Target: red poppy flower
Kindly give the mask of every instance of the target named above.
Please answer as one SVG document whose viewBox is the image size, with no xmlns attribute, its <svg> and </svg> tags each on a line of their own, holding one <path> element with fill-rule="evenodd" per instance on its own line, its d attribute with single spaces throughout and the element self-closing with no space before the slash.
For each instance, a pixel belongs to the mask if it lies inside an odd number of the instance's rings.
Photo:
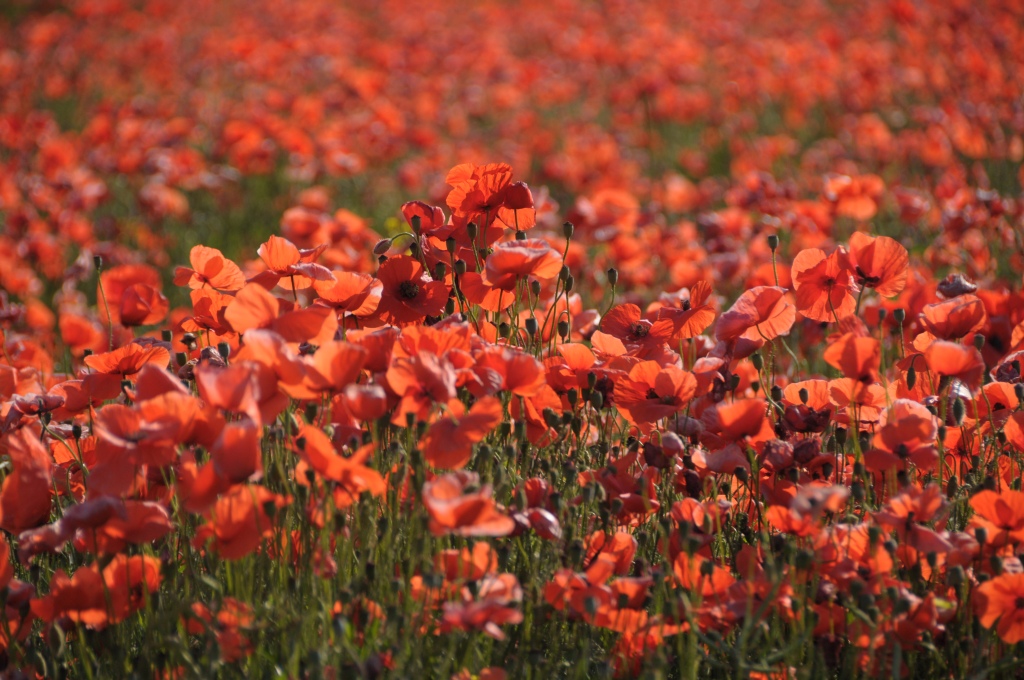
<svg viewBox="0 0 1024 680">
<path fill-rule="evenodd" d="M 738 298 L 731 308 L 721 315 L 715 326 L 715 335 L 719 340 L 729 341 L 741 338 L 756 343 L 767 341 L 789 334 L 796 317 L 796 309 L 787 299 L 785 290 L 779 287 L 759 286 L 746 291 Z"/>
<path fill-rule="evenodd" d="M 487 396 L 476 401 L 467 413 L 461 403 L 456 400 L 449 402 L 449 411 L 453 414 L 440 419 L 431 424 L 423 441 L 423 450 L 425 459 L 436 468 L 458 469 L 464 467 L 470 460 L 473 445 L 479 442 L 494 430 L 501 421 L 503 416 L 501 402 L 494 397 Z"/>
<path fill-rule="evenodd" d="M 802 250 L 793 261 L 792 274 L 797 310 L 807 318 L 821 322 L 843 319 L 852 314 L 856 306 L 856 299 L 852 293 L 854 286 L 853 270 L 845 249 L 839 248 L 829 256 L 818 248 Z"/>
<path fill-rule="evenodd" d="M 479 486 L 479 474 L 463 471 L 447 474 L 423 485 L 422 498 L 430 518 L 429 529 L 436 536 L 451 534 L 466 536 L 506 536 L 515 529 L 515 523 L 511 517 L 501 511 L 493 499 L 491 485 Z"/>
<path fill-rule="evenodd" d="M 858 285 L 875 289 L 878 294 L 884 297 L 892 297 L 898 295 L 905 287 L 909 271 L 909 256 L 906 248 L 893 239 L 885 236 L 872 237 L 860 232 L 855 232 L 850 239 L 850 259 Z"/>
<path fill-rule="evenodd" d="M 398 256 L 387 259 L 380 267 L 377 274 L 383 286 L 377 312 L 385 323 L 402 326 L 420 322 L 426 317 L 441 315 L 448 298 L 449 287 L 442 281 L 431 280 L 417 259 L 407 256 Z"/>
<path fill-rule="evenodd" d="M 1016 573 L 1006 573 L 987 581 L 976 588 L 975 611 L 982 626 L 989 629 L 995 626 L 999 637 L 1006 643 L 1012 645 L 1024 640 L 1024 574 Z"/>
<path fill-rule="evenodd" d="M 191 268 L 177 267 L 174 274 L 174 283 L 179 286 L 188 286 L 194 289 L 202 288 L 208 286 L 217 290 L 232 291 L 241 289 L 245 284 L 245 276 L 236 264 L 223 256 L 220 250 L 201 245 L 195 245 L 190 252 L 190 260 Z"/>
</svg>

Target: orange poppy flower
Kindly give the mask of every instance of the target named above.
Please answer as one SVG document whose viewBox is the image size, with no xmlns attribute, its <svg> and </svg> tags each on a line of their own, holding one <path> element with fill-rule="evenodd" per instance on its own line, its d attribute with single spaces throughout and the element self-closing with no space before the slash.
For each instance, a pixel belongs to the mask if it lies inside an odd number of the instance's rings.
<svg viewBox="0 0 1024 680">
<path fill-rule="evenodd" d="M 779 287 L 759 286 L 744 292 L 729 309 L 720 316 L 715 326 L 715 335 L 719 340 L 729 341 L 741 338 L 753 342 L 769 341 L 780 336 L 788 335 L 796 318 L 796 310 L 786 297 L 786 291 Z"/>
<path fill-rule="evenodd" d="M 449 289 L 445 282 L 432 280 L 424 270 L 422 264 L 414 258 L 402 255 L 387 259 L 379 268 L 377 275 L 383 286 L 377 312 L 385 323 L 402 326 L 420 322 L 426 317 L 441 315 L 448 298 Z"/>
<path fill-rule="evenodd" d="M 459 469 L 465 466 L 471 458 L 473 445 L 481 441 L 496 428 L 503 418 L 503 412 L 500 400 L 491 396 L 485 396 L 475 402 L 467 413 L 459 400 L 452 400 L 448 405 L 451 415 L 439 419 L 430 425 L 422 444 L 425 459 L 435 468 Z"/>
<path fill-rule="evenodd" d="M 905 287 L 909 271 L 909 255 L 906 249 L 894 239 L 884 236 L 872 237 L 860 232 L 855 232 L 850 238 L 850 262 L 853 267 L 858 285 L 875 289 L 878 294 L 884 297 L 892 297 L 898 295 Z"/>
<path fill-rule="evenodd" d="M 1005 489 L 1001 492 L 983 490 L 971 497 L 970 504 L 975 513 L 968 522 L 971 529 L 985 528 L 987 532 L 986 546 L 993 549 L 1000 548 L 1008 544 L 1024 542 L 1024 492 Z"/>
<path fill-rule="evenodd" d="M 663 347 L 672 336 L 674 331 L 674 323 L 668 319 L 652 321 L 642 318 L 641 309 L 636 305 L 628 303 L 618 305 L 611 309 L 601 321 L 601 331 L 623 342 L 629 352 L 642 356 Z"/>
<path fill-rule="evenodd" d="M 317 346 L 333 340 L 338 328 L 337 317 L 329 307 L 315 306 L 304 309 L 295 309 L 293 303 L 275 297 L 260 284 L 250 283 L 241 289 L 224 311 L 224 318 L 235 332 L 244 333 L 252 329 L 269 329 L 279 334 L 288 342 L 296 344 L 308 342 Z"/>
<path fill-rule="evenodd" d="M 1016 573 L 1006 573 L 989 580 L 975 588 L 975 611 L 982 626 L 989 629 L 995 625 L 999 637 L 1006 643 L 1012 645 L 1024 640 L 1024 574 Z"/>
<path fill-rule="evenodd" d="M 147 265 L 133 265 L 122 265 L 105 270 L 101 273 L 99 283 L 97 287 L 97 300 L 102 302 L 96 307 L 102 323 L 122 324 L 121 312 L 123 299 L 127 291 L 138 284 L 142 284 L 159 292 L 161 285 L 161 278 L 156 269 Z M 129 301 L 127 307 L 129 311 L 136 312 L 136 304 Z"/>
<path fill-rule="evenodd" d="M 974 391 L 980 387 L 985 368 L 984 361 L 979 351 L 973 347 L 968 347 L 950 342 L 940 340 L 932 343 L 925 352 L 925 357 L 929 370 L 936 375 L 952 377 L 960 381 L 967 389 Z"/>
<path fill-rule="evenodd" d="M 845 318 L 855 312 L 856 300 L 853 294 L 854 284 L 853 270 L 847 252 L 841 247 L 829 255 L 816 247 L 799 252 L 792 263 L 792 274 L 797 310 L 806 317 L 815 321 L 826 322 Z"/>
<path fill-rule="evenodd" d="M 712 293 L 711 285 L 706 280 L 700 280 L 689 289 L 686 299 L 682 299 L 678 307 L 673 304 L 665 304 L 657 309 L 657 320 L 666 319 L 672 321 L 674 329 L 673 341 L 687 339 L 696 337 L 702 333 L 715 321 L 715 310 L 708 302 Z M 676 295 L 670 296 L 662 295 L 662 301 L 679 299 Z"/>
<path fill-rule="evenodd" d="M 497 216 L 497 211 L 503 204 L 511 183 L 512 169 L 508 164 L 497 163 L 480 166 L 468 163 L 453 167 L 446 176 L 445 183 L 453 187 L 446 199 L 447 204 L 455 214 L 466 216 L 471 219 L 479 215 L 490 214 L 492 219 Z"/>
<path fill-rule="evenodd" d="M 100 354 L 96 354 L 85 357 L 84 364 L 98 373 L 119 375 L 125 377 L 135 375 L 146 365 L 151 363 L 161 367 L 166 367 L 170 361 L 170 351 L 162 345 L 156 344 L 145 345 L 139 342 L 132 342 L 112 351 Z"/>
<path fill-rule="evenodd" d="M 180 286 L 187 286 L 193 289 L 203 288 L 207 286 L 221 291 L 233 291 L 240 290 L 246 283 L 244 275 L 237 264 L 223 256 L 220 250 L 201 245 L 195 245 L 190 252 L 190 260 L 191 268 L 177 267 L 174 273 L 174 284 Z"/>
<path fill-rule="evenodd" d="M 562 255 L 556 251 L 543 239 L 524 239 L 498 244 L 487 258 L 483 274 L 483 282 L 490 286 L 512 291 L 520 280 L 531 276 L 543 280 L 553 279 L 562 268 Z"/>
<path fill-rule="evenodd" d="M 828 346 L 823 354 L 825 361 L 842 372 L 845 377 L 854 379 L 866 383 L 876 382 L 879 378 L 879 370 L 881 362 L 881 346 L 878 340 L 872 337 L 859 336 L 851 332 L 842 335 Z"/>
<path fill-rule="evenodd" d="M 693 374 L 674 366 L 663 367 L 655 361 L 642 361 L 634 366 L 629 372 L 628 379 L 616 386 L 614 399 L 616 404 L 625 417 L 634 423 L 649 423 L 669 417 L 686 407 L 696 392 L 697 381 Z"/>
<path fill-rule="evenodd" d="M 984 327 L 987 321 L 987 316 L 984 304 L 981 299 L 974 295 L 965 294 L 945 301 L 928 305 L 923 308 L 921 315 L 921 321 L 924 326 L 932 335 L 943 340 L 957 340 Z"/>
<path fill-rule="evenodd" d="M 267 270 L 252 279 L 269 290 L 278 285 L 290 290 L 301 290 L 309 288 L 317 281 L 329 281 L 333 278 L 330 270 L 314 261 L 328 248 L 325 244 L 309 250 L 301 250 L 285 238 L 273 235 L 257 249 L 257 253 L 266 265 Z"/>
<path fill-rule="evenodd" d="M 515 521 L 502 511 L 492 497 L 492 486 L 479 486 L 479 474 L 465 471 L 459 471 L 442 476 L 424 484 L 422 491 L 422 499 L 430 518 L 429 524 L 430 532 L 436 536 L 451 534 L 463 536 L 506 536 L 514 531 Z"/>
<path fill-rule="evenodd" d="M 297 433 L 295 441 L 296 450 L 300 459 L 319 475 L 339 485 L 350 503 L 358 499 L 360 493 L 367 492 L 374 496 L 381 496 L 386 490 L 386 483 L 380 473 L 365 465 L 375 449 L 372 444 L 361 447 L 350 456 L 340 455 L 325 433 L 317 427 L 305 424 Z"/>
<path fill-rule="evenodd" d="M 333 272 L 334 280 L 315 281 L 314 286 L 319 296 L 316 303 L 326 305 L 346 314 L 358 317 L 368 317 L 376 311 L 380 301 L 383 289 L 383 282 L 366 274 L 338 271 Z"/>
<path fill-rule="evenodd" d="M 147 284 L 139 283 L 126 288 L 122 295 L 120 303 L 120 317 L 122 325 L 130 327 L 157 324 L 165 318 L 169 310 L 169 300 L 157 289 Z"/>
<path fill-rule="evenodd" d="M 249 555 L 259 547 L 263 540 L 273 535 L 274 524 L 266 509 L 271 506 L 282 509 L 290 500 L 274 493 L 261 486 L 240 484 L 221 495 L 206 514 L 207 522 L 197 530 L 193 542 L 198 549 L 208 544 L 224 559 L 237 560 Z"/>
<path fill-rule="evenodd" d="M 6 452 L 10 457 L 11 469 L 6 476 L 0 489 L 0 529 L 16 534 L 47 522 L 50 514 L 53 461 L 42 443 L 27 427 L 8 434 L 3 442 L 6 446 Z"/>
</svg>

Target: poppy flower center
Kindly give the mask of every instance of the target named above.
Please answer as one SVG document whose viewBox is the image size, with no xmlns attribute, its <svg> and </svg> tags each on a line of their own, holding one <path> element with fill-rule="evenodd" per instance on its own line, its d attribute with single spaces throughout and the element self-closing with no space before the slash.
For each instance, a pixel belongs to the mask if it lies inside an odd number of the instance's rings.
<svg viewBox="0 0 1024 680">
<path fill-rule="evenodd" d="M 900 443 L 896 448 L 894 452 L 899 458 L 904 459 L 908 457 L 909 453 L 908 447 L 904 444 Z"/>
<path fill-rule="evenodd" d="M 1015 608 L 1019 610 L 1024 610 L 1024 597 L 1018 597 L 1015 601 Z"/>
<path fill-rule="evenodd" d="M 690 300 L 685 300 L 682 305 L 682 309 L 685 311 L 690 311 L 692 307 Z"/>
<path fill-rule="evenodd" d="M 399 293 L 402 298 L 411 300 L 415 298 L 419 295 L 420 289 L 418 285 L 411 281 L 403 281 L 399 286 Z"/>
<path fill-rule="evenodd" d="M 631 325 L 630 330 L 631 335 L 635 338 L 643 338 L 647 336 L 649 332 L 649 326 L 641 322 L 636 322 Z"/>
</svg>

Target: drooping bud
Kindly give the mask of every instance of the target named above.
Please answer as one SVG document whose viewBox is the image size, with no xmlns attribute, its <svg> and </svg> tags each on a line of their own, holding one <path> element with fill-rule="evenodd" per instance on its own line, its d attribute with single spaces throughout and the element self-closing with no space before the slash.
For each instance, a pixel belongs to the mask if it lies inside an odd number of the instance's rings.
<svg viewBox="0 0 1024 680">
<path fill-rule="evenodd" d="M 386 254 L 390 250 L 393 242 L 391 238 L 386 238 L 381 240 L 376 243 L 373 249 L 373 254 L 378 256 Z"/>
</svg>

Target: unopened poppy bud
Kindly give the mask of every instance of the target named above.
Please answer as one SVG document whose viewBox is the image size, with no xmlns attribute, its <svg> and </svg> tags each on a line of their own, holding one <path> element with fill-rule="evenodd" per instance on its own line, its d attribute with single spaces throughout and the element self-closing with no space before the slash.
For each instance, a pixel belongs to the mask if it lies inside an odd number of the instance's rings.
<svg viewBox="0 0 1024 680">
<path fill-rule="evenodd" d="M 93 350 L 90 348 L 85 348 L 83 351 L 83 357 L 85 357 L 90 356 L 94 354 Z"/>
<path fill-rule="evenodd" d="M 1002 558 L 997 555 L 992 555 L 990 558 L 990 565 L 994 576 L 999 576 L 1003 573 L 1004 567 Z"/>
<path fill-rule="evenodd" d="M 959 488 L 958 480 L 956 476 L 951 476 L 947 483 L 946 494 L 947 492 L 947 497 L 952 498 L 955 496 Z"/>
<path fill-rule="evenodd" d="M 740 375 L 732 375 L 729 380 L 727 391 L 731 392 L 736 390 L 740 383 Z"/>
<path fill-rule="evenodd" d="M 764 363 L 763 358 L 760 353 L 754 353 L 751 357 L 751 361 L 755 369 L 759 372 L 763 369 Z"/>
<path fill-rule="evenodd" d="M 984 546 L 987 541 L 988 535 L 987 529 L 984 527 L 976 527 L 974 535 L 979 545 Z"/>
<path fill-rule="evenodd" d="M 378 256 L 386 254 L 390 250 L 392 246 L 392 239 L 386 238 L 381 240 L 376 243 L 373 249 L 373 254 Z"/>
<path fill-rule="evenodd" d="M 504 202 L 504 207 L 514 210 L 519 210 L 533 208 L 535 204 L 531 191 L 525 182 L 520 181 L 510 184 L 506 192 Z"/>
<path fill-rule="evenodd" d="M 904 308 L 898 308 L 893 311 L 893 318 L 897 323 L 902 325 L 905 320 L 906 312 Z"/>
<path fill-rule="evenodd" d="M 443 281 L 446 276 L 446 267 L 445 263 L 440 261 L 435 264 L 433 275 L 433 278 L 438 281 Z"/>
<path fill-rule="evenodd" d="M 469 222 L 466 226 L 467 235 L 471 242 L 475 242 L 477 238 L 478 234 L 478 225 L 474 222 Z"/>
<path fill-rule="evenodd" d="M 231 351 L 230 345 L 226 342 L 220 342 L 217 346 L 218 352 L 225 361 L 229 358 Z"/>
<path fill-rule="evenodd" d="M 570 274 L 570 270 L 568 266 L 563 265 L 560 270 L 558 276 L 559 280 L 564 282 L 568 278 Z"/>
<path fill-rule="evenodd" d="M 841 428 L 837 427 L 835 431 L 835 438 L 837 445 L 841 448 L 845 446 L 847 439 L 847 431 L 845 428 Z"/>
<path fill-rule="evenodd" d="M 537 319 L 534 317 L 530 317 L 526 319 L 524 326 L 528 336 L 532 337 L 536 335 L 538 331 L 539 327 Z"/>
<path fill-rule="evenodd" d="M 514 429 L 514 435 L 516 439 L 521 440 L 525 439 L 527 432 L 527 424 L 525 420 L 520 420 L 515 422 Z"/>
<path fill-rule="evenodd" d="M 798 392 L 798 396 L 802 404 L 806 405 L 809 399 L 809 391 L 805 388 L 801 388 Z"/>
<path fill-rule="evenodd" d="M 879 321 L 882 322 L 886 319 L 888 312 L 887 308 L 882 307 L 884 308 L 879 308 L 878 311 Z"/>
<path fill-rule="evenodd" d="M 574 233 L 574 226 L 571 222 L 565 221 L 562 226 L 564 236 L 567 240 L 571 239 Z"/>
<path fill-rule="evenodd" d="M 976 349 L 980 350 L 984 347 L 986 340 L 985 336 L 981 334 L 976 333 L 973 337 L 973 344 Z"/>
<path fill-rule="evenodd" d="M 952 411 L 955 423 L 958 427 L 964 422 L 966 408 L 963 400 L 958 397 L 954 399 Z"/>
<path fill-rule="evenodd" d="M 78 423 L 72 424 L 72 437 L 76 440 L 80 440 L 82 436 L 83 432 L 82 425 Z"/>
<path fill-rule="evenodd" d="M 617 285 L 618 279 L 618 272 L 616 268 L 613 267 L 608 269 L 606 273 L 609 284 L 613 286 Z"/>
<path fill-rule="evenodd" d="M 312 423 L 315 421 L 317 413 L 317 403 L 311 402 L 306 405 L 305 412 L 305 418 L 308 423 Z"/>
<path fill-rule="evenodd" d="M 1019 383 L 1014 386 L 1014 391 L 1015 395 L 1019 402 L 1024 402 L 1024 383 Z"/>
<path fill-rule="evenodd" d="M 873 547 L 877 545 L 880 539 L 882 533 L 880 528 L 873 525 L 868 528 L 868 536 L 869 546 Z"/>
<path fill-rule="evenodd" d="M 498 327 L 498 333 L 499 337 L 504 338 L 508 338 L 511 331 L 511 327 L 509 323 L 505 322 L 501 322 Z"/>
<path fill-rule="evenodd" d="M 558 333 L 560 337 L 564 340 L 568 336 L 569 330 L 569 323 L 564 318 L 558 322 Z"/>
<path fill-rule="evenodd" d="M 445 243 L 447 252 L 450 254 L 454 254 L 457 247 L 457 243 L 455 237 L 448 237 Z"/>
<path fill-rule="evenodd" d="M 419 235 L 421 231 L 421 218 L 418 214 L 411 217 L 410 223 L 413 233 Z"/>
<path fill-rule="evenodd" d="M 946 437 L 948 431 L 946 425 L 940 425 L 937 431 L 938 441 L 945 441 Z"/>
<path fill-rule="evenodd" d="M 412 241 L 408 247 L 411 254 L 414 258 L 419 258 L 421 251 L 420 244 L 416 241 Z"/>
<path fill-rule="evenodd" d="M 98 255 L 93 255 L 93 261 L 94 267 L 98 270 L 102 268 L 103 264 L 103 260 L 102 256 Z"/>
<path fill-rule="evenodd" d="M 851 495 L 855 501 L 860 502 L 864 501 L 865 495 L 865 488 L 863 482 L 859 481 L 854 481 L 851 485 Z"/>
<path fill-rule="evenodd" d="M 175 356 L 177 364 L 180 367 L 184 366 L 188 361 L 187 355 L 183 352 L 177 352 Z"/>
<path fill-rule="evenodd" d="M 566 394 L 567 401 L 571 407 L 575 407 L 579 396 L 578 391 L 574 388 L 570 388 Z"/>
<path fill-rule="evenodd" d="M 965 573 L 963 567 L 959 565 L 951 567 L 947 572 L 947 584 L 954 587 L 958 587 L 965 582 Z"/>
<path fill-rule="evenodd" d="M 587 373 L 587 379 L 588 387 L 592 390 L 596 386 L 597 376 L 593 371 Z"/>
<path fill-rule="evenodd" d="M 445 314 L 448 316 L 454 314 L 456 303 L 455 299 L 450 296 L 446 302 L 445 309 Z"/>
<path fill-rule="evenodd" d="M 535 279 L 531 280 L 529 285 L 531 294 L 534 297 L 539 297 L 541 293 L 541 285 L 539 281 Z"/>
<path fill-rule="evenodd" d="M 545 423 L 551 428 L 557 428 L 560 423 L 560 419 L 557 413 L 549 407 L 544 409 L 542 413 Z"/>
<path fill-rule="evenodd" d="M 711 577 L 714 572 L 715 563 L 711 560 L 703 560 L 700 565 L 700 572 L 701 576 L 707 577 Z"/>
<path fill-rule="evenodd" d="M 463 260 L 460 259 L 455 261 L 455 271 L 457 275 L 461 276 L 465 274 L 467 270 L 467 263 Z"/>
<path fill-rule="evenodd" d="M 590 402 L 594 409 L 600 410 L 604 404 L 604 396 L 602 392 L 597 391 L 593 391 L 590 396 Z"/>
<path fill-rule="evenodd" d="M 517 231 L 515 234 L 515 240 L 520 241 L 526 240 L 527 236 L 525 232 L 521 231 Z"/>
<path fill-rule="evenodd" d="M 769 234 L 767 237 L 767 243 L 771 251 L 774 252 L 776 251 L 779 245 L 779 238 L 777 234 Z"/>
<path fill-rule="evenodd" d="M 734 474 L 739 481 L 744 484 L 748 483 L 749 477 L 749 472 L 745 467 L 739 466 L 734 470 Z"/>
<path fill-rule="evenodd" d="M 770 393 L 773 401 L 778 402 L 782 401 L 783 395 L 783 391 L 781 387 L 777 385 L 771 387 Z"/>
<path fill-rule="evenodd" d="M 169 329 L 162 329 L 161 332 L 161 340 L 168 343 L 172 341 L 173 337 L 173 332 Z"/>
<path fill-rule="evenodd" d="M 907 371 L 906 380 L 906 384 L 909 389 L 913 389 L 916 384 L 917 376 L 915 368 L 911 365 Z"/>
<path fill-rule="evenodd" d="M 567 293 L 572 291 L 574 287 L 574 277 L 570 275 L 570 276 L 566 277 L 564 284 L 564 288 Z"/>
</svg>

